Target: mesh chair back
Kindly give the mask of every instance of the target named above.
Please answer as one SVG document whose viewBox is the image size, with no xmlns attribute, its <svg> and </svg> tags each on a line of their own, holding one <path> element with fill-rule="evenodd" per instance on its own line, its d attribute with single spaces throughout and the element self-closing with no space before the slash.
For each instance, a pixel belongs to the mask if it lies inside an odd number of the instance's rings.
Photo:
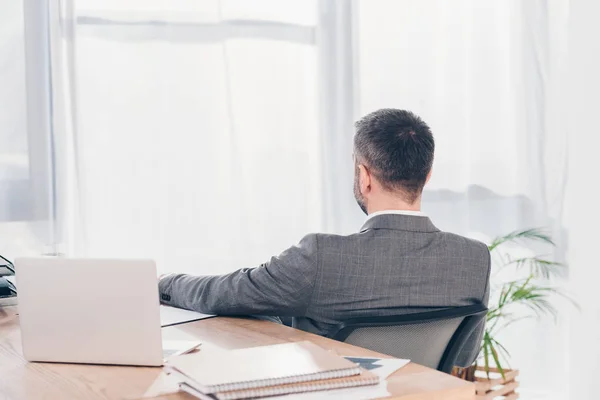
<svg viewBox="0 0 600 400">
<path fill-rule="evenodd" d="M 469 306 L 448 308 L 440 310 L 394 316 L 357 318 L 349 320 L 339 325 L 332 338 L 344 342 L 400 358 L 409 359 L 417 363 L 445 372 L 450 372 L 468 338 L 483 321 L 487 312 L 487 308 L 482 303 Z"/>
<path fill-rule="evenodd" d="M 400 358 L 408 359 L 422 365 L 437 369 L 447 346 L 464 317 L 447 320 L 443 320 L 407 325 L 397 325 L 365 327 L 355 329 L 344 342 Z"/>
</svg>

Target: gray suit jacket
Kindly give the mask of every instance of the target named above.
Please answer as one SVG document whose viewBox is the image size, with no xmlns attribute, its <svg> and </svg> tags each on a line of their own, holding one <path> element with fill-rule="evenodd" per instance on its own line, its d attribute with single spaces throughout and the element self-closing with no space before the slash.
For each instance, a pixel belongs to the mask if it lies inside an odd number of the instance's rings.
<svg viewBox="0 0 600 400">
<path fill-rule="evenodd" d="M 347 236 L 324 234 L 308 234 L 297 244 L 257 268 L 246 268 L 221 276 L 208 276 L 170 275 L 159 282 L 161 301 L 166 304 L 212 314 L 227 315 L 263 315 L 292 317 L 295 328 L 327 336 L 338 323 L 353 317 L 395 315 L 479 303 L 487 305 L 489 293 L 490 254 L 485 244 L 453 234 L 439 231 L 427 217 L 391 214 L 370 217 L 358 233 Z M 483 323 L 469 340 L 468 344 L 459 358 L 459 365 L 467 366 L 474 360 L 479 350 L 484 327 Z"/>
</svg>

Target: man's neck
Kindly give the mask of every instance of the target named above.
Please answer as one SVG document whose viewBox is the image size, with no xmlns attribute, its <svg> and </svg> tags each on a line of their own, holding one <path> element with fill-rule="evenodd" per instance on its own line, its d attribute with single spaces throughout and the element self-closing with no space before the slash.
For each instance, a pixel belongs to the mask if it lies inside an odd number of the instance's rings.
<svg viewBox="0 0 600 400">
<path fill-rule="evenodd" d="M 369 215 L 376 212 L 397 210 L 400 211 L 421 211 L 421 199 L 419 198 L 412 204 L 396 199 L 384 199 L 377 201 L 372 201 L 372 204 L 368 204 L 367 210 Z"/>
</svg>

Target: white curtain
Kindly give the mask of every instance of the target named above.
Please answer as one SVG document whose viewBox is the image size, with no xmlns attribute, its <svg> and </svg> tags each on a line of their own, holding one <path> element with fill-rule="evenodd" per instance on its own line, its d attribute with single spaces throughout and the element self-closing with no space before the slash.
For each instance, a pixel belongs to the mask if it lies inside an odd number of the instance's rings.
<svg viewBox="0 0 600 400">
<path fill-rule="evenodd" d="M 169 2 L 161 1 L 74 1 L 71 17 L 75 35 L 63 45 L 72 50 L 74 69 L 68 79 L 78 102 L 74 133 L 78 190 L 75 194 L 80 232 L 75 252 L 88 256 L 149 257 L 156 259 L 160 270 L 208 274 L 226 272 L 239 267 L 258 265 L 297 241 L 307 232 L 322 230 L 320 161 L 321 155 L 318 131 L 317 50 L 315 43 L 316 2 L 293 2 L 261 1 L 250 4 L 242 1 Z"/>
<path fill-rule="evenodd" d="M 45 54 L 33 52 L 25 46 L 25 22 L 22 1 L 17 0 L 0 3 L 0 254 L 10 258 L 20 255 L 28 255 L 53 253 L 56 233 L 55 226 L 55 203 L 52 188 L 53 161 L 49 150 L 52 146 L 49 119 L 49 110 L 42 111 L 41 105 L 48 95 L 47 86 L 48 80 L 44 73 L 48 72 L 41 61 Z M 39 89 L 40 97 L 36 98 L 26 95 L 32 83 L 41 83 L 45 76 L 46 85 L 40 84 Z M 28 114 L 35 117 L 28 121 Z"/>
<path fill-rule="evenodd" d="M 442 227 L 465 234 L 480 234 L 488 238 L 522 227 L 554 225 L 561 210 L 566 158 L 564 152 L 566 137 L 562 126 L 557 126 L 552 111 L 556 70 L 565 59 L 567 14 L 562 2 L 532 1 L 389 1 L 360 1 L 358 14 L 360 103 L 358 115 L 383 107 L 396 107 L 412 109 L 429 123 L 435 135 L 437 146 L 433 177 L 425 194 L 425 207 Z"/>
<path fill-rule="evenodd" d="M 565 261 L 568 238 L 562 223 L 562 216 L 567 167 L 567 135 L 563 93 L 568 31 L 568 3 L 564 1 L 471 1 L 417 0 L 413 1 L 371 0 L 359 2 L 357 11 L 359 103 L 357 107 L 359 115 L 384 107 L 408 108 L 414 111 L 430 124 L 436 139 L 436 154 L 432 179 L 425 191 L 423 208 L 440 228 L 490 242 L 494 237 L 519 229 L 540 227 L 549 229 L 558 244 L 555 259 Z M 567 397 L 566 322 L 573 309 L 558 303 L 562 313 L 556 326 L 551 318 L 523 322 L 506 331 L 499 337 L 513 355 L 510 365 L 521 370 L 522 398 L 562 399 Z M 515 252 L 527 250 L 515 248 Z"/>
</svg>

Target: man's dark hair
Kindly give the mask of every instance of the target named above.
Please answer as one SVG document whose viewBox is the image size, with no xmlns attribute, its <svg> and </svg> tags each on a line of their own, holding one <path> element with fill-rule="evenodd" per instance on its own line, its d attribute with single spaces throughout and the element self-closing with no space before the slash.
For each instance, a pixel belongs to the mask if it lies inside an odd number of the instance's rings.
<svg viewBox="0 0 600 400">
<path fill-rule="evenodd" d="M 421 118 L 409 111 L 394 109 L 381 109 L 367 115 L 355 123 L 356 133 L 354 139 L 354 149 L 357 162 L 365 165 L 387 190 L 402 192 L 405 198 L 410 204 L 414 203 L 421 194 L 434 159 L 434 151 L 435 147 L 433 135 L 429 127 Z"/>
</svg>

